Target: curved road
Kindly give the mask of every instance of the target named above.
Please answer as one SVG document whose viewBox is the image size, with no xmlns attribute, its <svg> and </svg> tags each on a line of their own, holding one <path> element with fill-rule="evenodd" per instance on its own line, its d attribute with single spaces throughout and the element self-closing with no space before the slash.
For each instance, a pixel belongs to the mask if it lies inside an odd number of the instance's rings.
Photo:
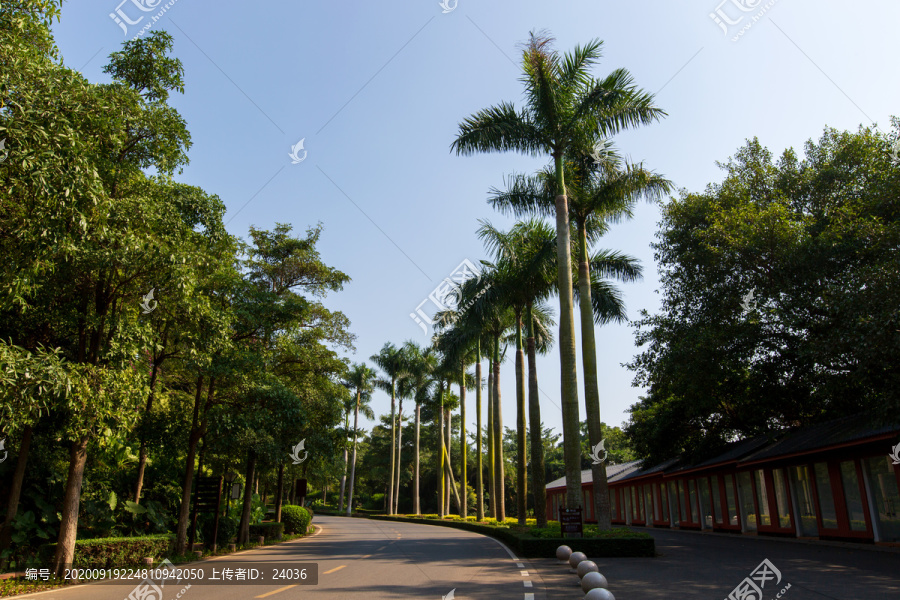
<svg viewBox="0 0 900 600">
<path fill-rule="evenodd" d="M 453 598 L 460 600 L 542 600 L 546 597 L 525 560 L 515 558 L 499 541 L 473 533 L 444 527 L 350 518 L 316 516 L 313 523 L 321 528 L 315 535 L 294 541 L 184 565 L 202 569 L 207 580 L 214 568 L 235 567 L 242 563 L 265 563 L 266 570 L 303 563 L 318 563 L 318 585 L 208 583 L 184 588 L 184 584 L 167 583 L 163 588 L 163 600 L 302 600 L 308 598 L 319 600 L 366 599 L 423 599 L 440 600 L 455 590 Z M 22 596 L 55 600 L 159 600 L 131 592 L 137 582 L 100 582 Z"/>
</svg>

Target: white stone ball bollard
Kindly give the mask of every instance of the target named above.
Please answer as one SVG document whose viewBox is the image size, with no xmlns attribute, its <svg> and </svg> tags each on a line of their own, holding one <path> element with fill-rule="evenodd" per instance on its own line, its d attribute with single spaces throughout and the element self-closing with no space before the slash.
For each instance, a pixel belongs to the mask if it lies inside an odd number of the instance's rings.
<svg viewBox="0 0 900 600">
<path fill-rule="evenodd" d="M 586 593 L 583 600 L 615 600 L 614 595 L 606 589 L 602 588 L 595 588 Z"/>
<path fill-rule="evenodd" d="M 577 573 L 579 578 L 584 578 L 588 573 L 593 572 L 599 572 L 599 569 L 595 562 L 589 560 L 585 560 L 578 564 L 576 568 Z"/>
<path fill-rule="evenodd" d="M 562 545 L 557 548 L 556 552 L 556 556 L 558 560 L 563 561 L 568 561 L 568 560 L 572 553 L 572 549 L 566 545 Z"/>
<path fill-rule="evenodd" d="M 588 572 L 581 580 L 581 587 L 584 592 L 588 592 L 591 590 L 599 588 L 608 588 L 608 583 L 604 575 L 598 572 Z"/>
<path fill-rule="evenodd" d="M 577 567 L 581 562 L 587 560 L 586 555 L 582 552 L 575 552 L 570 555 L 569 559 L 569 564 L 573 569 Z"/>
</svg>

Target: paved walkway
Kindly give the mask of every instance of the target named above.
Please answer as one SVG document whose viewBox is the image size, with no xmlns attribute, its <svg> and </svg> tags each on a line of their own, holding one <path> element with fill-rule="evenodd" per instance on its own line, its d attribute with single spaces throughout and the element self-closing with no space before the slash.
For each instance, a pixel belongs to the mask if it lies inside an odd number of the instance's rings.
<svg viewBox="0 0 900 600">
<path fill-rule="evenodd" d="M 690 599 L 723 600 L 767 558 L 781 574 L 781 582 L 768 581 L 763 589 L 762 599 L 748 596 L 748 600 L 772 600 L 790 584 L 778 600 L 900 600 L 900 550 L 875 548 L 859 544 L 825 544 L 764 537 L 646 529 L 655 538 L 658 558 L 624 558 L 595 560 L 610 584 L 610 590 L 618 600 L 655 600 Z M 576 575 L 556 559 L 530 559 L 529 563 L 540 579 L 540 587 L 545 590 L 547 600 L 577 600 L 583 596 Z M 573 540 L 572 547 L 577 550 L 577 542 Z"/>
</svg>

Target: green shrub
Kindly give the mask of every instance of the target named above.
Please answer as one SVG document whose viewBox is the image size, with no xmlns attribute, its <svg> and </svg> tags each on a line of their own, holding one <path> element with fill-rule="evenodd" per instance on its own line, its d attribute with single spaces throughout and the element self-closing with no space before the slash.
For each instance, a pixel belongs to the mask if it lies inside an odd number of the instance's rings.
<svg viewBox="0 0 900 600">
<path fill-rule="evenodd" d="M 219 516 L 218 534 L 216 537 L 216 543 L 220 548 L 231 542 L 232 538 L 236 535 L 239 524 L 237 520 L 230 516 Z M 208 545 L 212 544 L 213 540 L 213 532 L 215 521 L 215 515 L 202 515 L 202 517 L 198 517 L 198 528 L 203 542 Z"/>
<path fill-rule="evenodd" d="M 282 521 L 284 525 L 284 533 L 290 534 L 303 533 L 307 532 L 311 519 L 310 514 L 304 507 L 289 505 L 282 508 Z"/>
<path fill-rule="evenodd" d="M 111 568 L 140 565 L 144 557 L 162 557 L 170 553 L 174 536 L 167 534 L 126 538 L 103 538 L 76 540 L 72 567 L 78 568 Z M 55 552 L 57 544 L 53 543 L 42 547 L 42 553 L 46 556 L 52 556 Z"/>
<path fill-rule="evenodd" d="M 263 522 L 249 527 L 249 533 L 251 537 L 251 540 L 259 536 L 264 536 L 267 541 L 276 540 L 281 540 L 283 533 L 285 524 L 277 522 Z"/>
<path fill-rule="evenodd" d="M 420 516 L 422 517 L 420 518 L 429 519 L 438 519 L 440 518 L 438 514 L 424 514 Z"/>
</svg>

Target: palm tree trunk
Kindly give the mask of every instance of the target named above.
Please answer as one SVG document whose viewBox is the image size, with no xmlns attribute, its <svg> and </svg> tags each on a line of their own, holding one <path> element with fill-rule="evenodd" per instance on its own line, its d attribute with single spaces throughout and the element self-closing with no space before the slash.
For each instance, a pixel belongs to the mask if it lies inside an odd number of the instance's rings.
<svg viewBox="0 0 900 600">
<path fill-rule="evenodd" d="M 18 448 L 17 462 L 8 496 L 6 516 L 4 522 L 0 528 L 0 567 L 6 563 L 6 559 L 2 558 L 2 552 L 11 546 L 12 523 L 17 514 L 30 448 L 31 441 L 33 436 L 33 429 L 31 425 L 26 425 L 23 430 L 23 436 Z"/>
<path fill-rule="evenodd" d="M 464 364 L 461 375 L 460 392 L 460 415 L 461 419 L 460 438 L 460 467 L 461 471 L 460 480 L 462 503 L 460 507 L 461 512 L 460 515 L 464 520 L 467 516 L 467 447 L 465 435 L 466 433 L 466 408 L 465 404 L 466 396 L 466 383 L 465 385 L 466 369 Z"/>
<path fill-rule="evenodd" d="M 493 365 L 492 358 L 489 358 L 488 391 L 488 397 L 487 420 L 486 428 L 487 432 L 489 483 L 490 498 L 489 499 L 489 517 L 496 519 L 497 513 L 497 497 L 494 454 L 494 435 L 493 414 L 494 410 Z"/>
<path fill-rule="evenodd" d="M 347 475 L 348 459 L 348 450 L 346 446 L 346 438 L 344 438 L 344 445 L 343 458 L 344 468 L 340 483 L 340 490 L 338 512 L 343 511 L 345 488 Z M 345 416 L 345 424 L 344 431 L 346 432 L 349 425 L 349 411 Z"/>
<path fill-rule="evenodd" d="M 358 423 L 359 405 L 361 397 L 361 391 L 357 388 L 357 399 L 354 416 L 354 436 L 350 478 L 349 491 L 347 502 L 347 513 L 348 518 L 351 514 L 355 479 L 355 469 L 357 453 L 357 439 Z"/>
<path fill-rule="evenodd" d="M 520 310 L 516 316 L 516 361 L 515 365 L 516 375 L 517 440 L 517 511 L 518 523 L 524 526 L 526 522 L 527 504 L 527 469 L 526 458 L 527 452 L 526 429 L 525 378 L 524 352 L 522 330 L 522 316 Z"/>
<path fill-rule="evenodd" d="M 558 289 L 560 304 L 559 346 L 560 356 L 562 417 L 564 456 L 566 479 L 566 508 L 580 508 L 582 504 L 581 479 L 581 450 L 579 426 L 579 410 L 577 376 L 571 256 L 571 246 L 568 207 L 564 178 L 562 155 L 557 153 L 554 157 L 558 188 L 555 200 L 557 245 Z"/>
<path fill-rule="evenodd" d="M 86 460 L 86 450 L 89 438 L 85 437 L 72 443 L 70 447 L 70 457 L 68 473 L 62 508 L 62 518 L 60 523 L 58 541 L 52 568 L 53 573 L 58 577 L 62 577 L 67 565 L 71 566 L 73 562 L 77 530 L 81 491 Z"/>
<path fill-rule="evenodd" d="M 413 510 L 414 514 L 421 514 L 420 507 L 420 421 L 420 404 L 417 402 L 415 406 L 415 447 L 414 470 Z"/>
<path fill-rule="evenodd" d="M 403 398 L 399 398 L 399 403 L 397 419 L 397 443 L 396 466 L 396 472 L 394 484 L 395 486 L 395 490 L 393 495 L 394 499 L 393 514 L 399 514 L 400 473 L 402 453 L 402 408 Z"/>
<path fill-rule="evenodd" d="M 578 279 L 580 306 L 583 369 L 585 381 L 585 397 L 589 442 L 592 448 L 602 441 L 602 433 L 599 400 L 599 390 L 596 357 L 596 346 L 591 294 L 591 279 L 585 227 L 582 223 L 578 223 L 578 250 L 579 254 Z M 598 530 L 611 529 L 610 504 L 605 464 L 596 464 L 592 463 L 593 511 L 598 523 Z"/>
<path fill-rule="evenodd" d="M 452 439 L 451 435 L 452 427 L 452 421 L 450 408 L 444 409 L 445 417 L 445 442 L 447 457 L 447 464 L 446 483 L 445 487 L 446 491 L 445 498 L 445 514 L 451 514 L 450 501 L 452 485 L 452 460 L 451 462 L 452 454 L 451 450 L 452 446 Z"/>
<path fill-rule="evenodd" d="M 536 352 L 534 332 L 534 324 L 531 303 L 526 308 L 526 318 L 528 331 L 527 335 L 529 404 L 529 410 L 531 446 L 532 481 L 534 508 L 537 527 L 545 527 L 547 523 L 546 506 L 545 472 L 539 396 L 536 362 Z"/>
<path fill-rule="evenodd" d="M 504 474 L 503 441 L 502 413 L 500 387 L 500 372 L 499 333 L 494 337 L 494 376 L 493 380 L 494 390 L 494 447 L 495 475 L 497 479 L 497 521 L 502 523 L 505 519 L 505 485 Z"/>
<path fill-rule="evenodd" d="M 440 449 L 438 453 L 439 454 L 438 463 L 439 468 L 437 472 L 438 490 L 438 513 L 441 518 L 445 515 L 444 510 L 445 479 L 444 475 L 445 465 L 444 455 L 445 453 L 444 446 L 443 423 L 443 395 L 444 383 L 442 379 L 439 385 L 439 410 L 436 419 L 438 441 L 437 445 Z"/>
<path fill-rule="evenodd" d="M 476 387 L 476 455 L 477 459 L 476 502 L 476 519 L 480 522 L 484 520 L 483 474 L 482 435 L 482 370 L 480 344 L 479 340 L 476 350 L 477 361 L 475 369 Z"/>
<path fill-rule="evenodd" d="M 391 514 L 393 507 L 393 476 L 395 464 L 396 428 L 396 419 L 395 415 L 396 411 L 395 386 L 395 381 L 392 377 L 391 388 L 391 449 L 390 468 L 387 489 L 388 487 L 387 505 L 387 514 Z"/>
</svg>

